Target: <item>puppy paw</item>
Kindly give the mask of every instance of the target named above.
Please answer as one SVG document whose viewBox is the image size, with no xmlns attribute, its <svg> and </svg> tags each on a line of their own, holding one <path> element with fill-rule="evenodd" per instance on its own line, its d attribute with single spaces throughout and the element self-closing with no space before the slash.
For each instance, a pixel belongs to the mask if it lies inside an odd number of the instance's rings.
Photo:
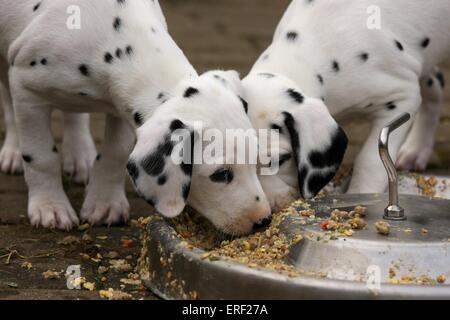
<svg viewBox="0 0 450 320">
<path fill-rule="evenodd" d="M 124 190 L 113 192 L 105 192 L 106 190 L 96 192 L 88 192 L 88 195 L 83 205 L 81 212 L 81 219 L 94 226 L 105 225 L 109 226 L 121 223 L 126 222 L 130 219 L 130 212 L 129 203 L 125 195 Z"/>
<path fill-rule="evenodd" d="M 42 227 L 52 229 L 59 229 L 68 231 L 79 224 L 79 220 L 69 201 L 65 195 L 61 195 L 58 197 L 50 194 L 35 196 L 29 199 L 28 214 L 31 225 L 37 227 Z"/>
<path fill-rule="evenodd" d="M 22 156 L 18 145 L 10 145 L 5 143 L 0 152 L 0 172 L 7 174 L 23 174 Z"/>
<path fill-rule="evenodd" d="M 69 142 L 64 142 L 63 149 L 63 168 L 64 174 L 72 179 L 76 183 L 82 185 L 87 185 L 89 181 L 90 172 L 97 156 L 96 148 L 91 136 L 79 139 L 75 139 Z"/>
<path fill-rule="evenodd" d="M 407 171 L 424 171 L 426 168 L 433 151 L 433 149 L 429 146 L 412 146 L 404 145 L 400 150 L 397 158 L 396 165 L 397 169 Z"/>
</svg>

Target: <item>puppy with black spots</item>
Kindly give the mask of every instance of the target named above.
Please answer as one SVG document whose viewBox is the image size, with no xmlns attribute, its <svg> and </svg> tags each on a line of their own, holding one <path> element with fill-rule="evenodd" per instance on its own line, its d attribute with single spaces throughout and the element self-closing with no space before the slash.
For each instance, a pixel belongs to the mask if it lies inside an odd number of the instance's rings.
<svg viewBox="0 0 450 320">
<path fill-rule="evenodd" d="M 339 123 L 360 118 L 370 119 L 372 123 L 371 131 L 354 165 L 353 175 L 348 192 L 353 193 L 374 193 L 385 192 L 387 185 L 386 174 L 378 154 L 378 136 L 382 128 L 401 113 L 409 112 L 415 119 L 395 132 L 391 137 L 390 150 L 400 169 L 424 169 L 433 149 L 434 136 L 439 120 L 439 113 L 442 97 L 443 76 L 434 67 L 450 55 L 450 3 L 446 0 L 438 0 L 430 2 L 415 0 L 363 0 L 359 1 L 299 0 L 292 2 L 278 26 L 272 44 L 261 56 L 243 82 L 244 96 L 248 103 L 250 117 L 255 128 L 272 128 L 278 130 L 280 137 L 280 151 L 285 160 L 277 175 L 261 177 L 261 182 L 272 207 L 282 207 L 299 195 L 310 197 L 323 187 L 332 177 L 342 160 L 346 144 L 345 134 L 331 118 L 330 113 Z M 370 28 L 376 12 L 379 12 L 379 28 Z"/>
<path fill-rule="evenodd" d="M 78 224 L 79 220 L 63 189 L 58 153 L 54 152 L 54 145 L 50 127 L 50 112 L 56 108 L 71 112 L 97 112 L 106 113 L 105 141 L 90 177 L 85 199 L 81 211 L 81 219 L 94 225 L 118 223 L 129 219 L 129 207 L 124 188 L 127 161 L 134 145 L 137 131 L 137 143 L 128 165 L 128 171 L 140 194 L 163 215 L 172 217 L 182 212 L 186 203 L 205 215 L 220 229 L 231 234 L 247 233 L 270 218 L 270 208 L 257 177 L 256 166 L 185 164 L 175 164 L 169 157 L 174 150 L 169 134 L 177 128 L 191 129 L 192 121 L 201 121 L 206 128 L 216 128 L 222 132 L 227 128 L 252 129 L 240 96 L 241 82 L 236 72 L 219 71 L 199 76 L 170 36 L 158 1 L 138 0 L 110 0 L 106 1 L 74 0 L 49 1 L 23 0 L 18 1 L 2 1 L 0 7 L 0 76 L 12 99 L 29 193 L 28 214 L 32 225 L 63 229 L 69 229 Z M 73 17 L 66 12 L 79 12 L 79 27 L 72 27 Z"/>
<path fill-rule="evenodd" d="M 27 27 L 27 22 L 31 21 L 37 17 L 41 3 L 37 1 L 21 1 L 13 4 L 17 8 L 12 17 L 17 21 L 12 24 L 8 24 L 4 18 L 0 17 L 3 21 L 0 30 L 0 34 L 5 35 L 0 38 L 0 104 L 2 105 L 5 124 L 6 133 L 4 141 L 0 151 L 0 172 L 8 174 L 19 174 L 23 173 L 23 157 L 28 158 L 27 155 L 22 155 L 19 144 L 19 136 L 17 130 L 10 92 L 8 76 L 7 72 L 8 68 L 7 59 L 9 45 L 14 39 L 18 35 Z M 65 175 L 71 178 L 76 183 L 86 185 L 89 180 L 89 174 L 97 154 L 95 146 L 89 131 L 89 116 L 85 114 L 64 113 L 64 130 L 62 147 L 63 169 Z M 47 57 L 37 57 L 29 62 L 30 67 L 45 67 L 48 63 Z M 5 14 L 11 4 L 7 4 L 5 0 L 0 3 L 0 10 Z M 52 146 L 52 152 L 58 152 L 56 146 Z M 32 7 L 30 11 L 30 4 Z"/>
</svg>

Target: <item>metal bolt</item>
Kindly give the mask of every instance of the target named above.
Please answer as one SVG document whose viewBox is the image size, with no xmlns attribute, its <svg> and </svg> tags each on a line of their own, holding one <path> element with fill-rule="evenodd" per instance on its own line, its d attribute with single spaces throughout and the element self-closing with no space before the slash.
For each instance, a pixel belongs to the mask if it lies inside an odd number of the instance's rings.
<svg viewBox="0 0 450 320">
<path fill-rule="evenodd" d="M 410 113 L 405 113 L 384 127 L 382 130 L 379 137 L 379 153 L 384 166 L 387 172 L 389 183 L 389 203 L 385 211 L 383 218 L 387 220 L 402 221 L 407 219 L 403 208 L 399 205 L 398 188 L 398 174 L 393 161 L 390 156 L 388 147 L 390 134 L 411 119 Z"/>
</svg>

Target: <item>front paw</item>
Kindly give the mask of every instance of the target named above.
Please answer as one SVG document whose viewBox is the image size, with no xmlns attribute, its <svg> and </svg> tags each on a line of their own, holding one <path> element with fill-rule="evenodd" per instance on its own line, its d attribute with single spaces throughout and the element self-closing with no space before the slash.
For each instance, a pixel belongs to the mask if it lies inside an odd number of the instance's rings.
<svg viewBox="0 0 450 320">
<path fill-rule="evenodd" d="M 125 195 L 124 190 L 109 192 L 106 189 L 95 191 L 93 189 L 89 191 L 82 208 L 81 213 L 81 219 L 94 226 L 105 225 L 109 226 L 121 223 L 126 222 L 130 219 L 130 210 L 129 203 Z"/>
<path fill-rule="evenodd" d="M 82 185 L 87 185 L 89 181 L 89 176 L 97 155 L 96 149 L 94 143 L 90 137 L 88 138 L 80 139 L 79 141 L 75 139 L 69 142 L 65 142 L 63 146 L 63 168 L 64 174 L 72 179 L 76 183 Z"/>
<path fill-rule="evenodd" d="M 42 227 L 52 229 L 59 229 L 68 231 L 79 224 L 79 220 L 69 201 L 65 195 L 56 196 L 53 194 L 49 193 L 29 198 L 28 213 L 31 225 L 37 227 Z"/>
<path fill-rule="evenodd" d="M 20 150 L 18 146 L 10 146 L 5 143 L 0 152 L 0 172 L 7 174 L 19 174 L 23 173 L 22 156 Z"/>
<path fill-rule="evenodd" d="M 397 169 L 405 171 L 418 171 L 420 172 L 425 170 L 430 159 L 433 151 L 432 147 L 428 146 L 420 147 L 422 146 L 403 146 L 400 150 L 397 158 L 396 165 Z"/>
</svg>

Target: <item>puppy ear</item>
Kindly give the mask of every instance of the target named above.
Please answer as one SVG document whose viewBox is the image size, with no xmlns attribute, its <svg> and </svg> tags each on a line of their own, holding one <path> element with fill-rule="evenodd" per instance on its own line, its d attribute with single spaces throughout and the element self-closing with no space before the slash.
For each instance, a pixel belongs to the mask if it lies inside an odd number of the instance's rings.
<svg viewBox="0 0 450 320">
<path fill-rule="evenodd" d="M 130 176 L 139 194 L 160 213 L 167 217 L 174 217 L 180 214 L 185 208 L 191 185 L 193 162 L 194 131 L 181 121 L 177 119 L 163 120 L 151 119 L 137 130 L 137 143 L 130 157 L 127 167 Z"/>
<path fill-rule="evenodd" d="M 347 147 L 348 141 L 346 134 L 338 125 L 331 116 L 326 106 L 321 100 L 315 99 L 308 99 L 291 111 L 283 112 L 284 122 L 289 134 L 293 151 L 293 155 L 298 169 L 298 182 L 301 195 L 306 199 L 314 196 L 332 180 L 341 164 Z"/>
</svg>

